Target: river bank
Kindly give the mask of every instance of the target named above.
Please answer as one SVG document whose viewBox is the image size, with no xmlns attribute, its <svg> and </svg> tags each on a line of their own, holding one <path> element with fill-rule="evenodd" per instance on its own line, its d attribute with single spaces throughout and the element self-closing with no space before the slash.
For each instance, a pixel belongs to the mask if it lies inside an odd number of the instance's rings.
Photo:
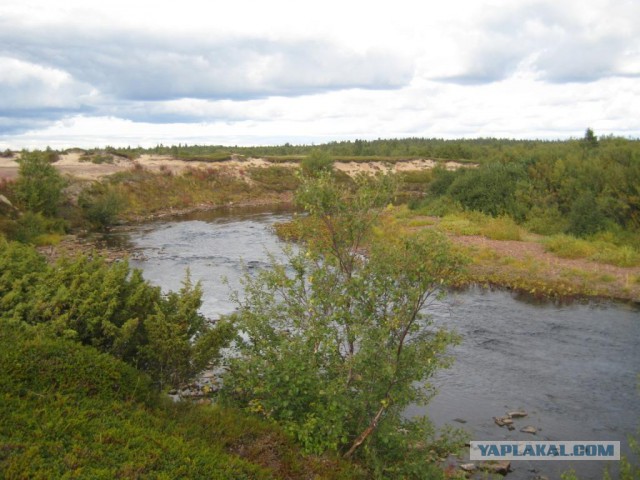
<svg viewBox="0 0 640 480">
<path fill-rule="evenodd" d="M 115 228 L 216 209 L 287 205 L 292 203 L 299 180 L 296 174 L 297 162 L 272 163 L 264 159 L 235 159 L 218 162 L 194 162 L 163 156 L 144 155 L 135 161 L 118 157 L 111 163 L 94 164 L 83 160 L 79 152 L 63 154 L 56 164 L 60 168 L 69 168 L 71 173 L 100 181 L 103 189 L 121 200 L 124 205 Z M 502 287 L 539 296 L 560 298 L 597 297 L 640 302 L 640 266 L 623 267 L 581 258 L 561 258 L 543 247 L 540 236 L 520 232 L 521 228 L 515 224 L 508 227 L 515 231 L 516 237 L 490 238 L 476 233 L 477 226 L 462 218 L 446 222 L 442 219 L 417 215 L 403 207 L 397 207 L 392 213 L 402 226 L 410 229 L 437 228 L 445 233 L 456 247 L 469 259 L 464 284 Z M 350 162 L 336 163 L 335 167 L 347 181 L 349 176 L 380 171 L 391 165 L 411 188 L 403 193 L 418 193 L 431 181 L 430 170 L 439 164 L 431 159 L 399 161 L 388 165 L 377 162 Z M 127 250 L 103 245 L 100 234 L 92 234 L 85 230 L 79 230 L 59 241 L 57 245 L 41 247 L 41 251 L 51 258 L 80 251 L 87 253 L 97 251 L 112 260 L 127 257 Z M 86 183 L 79 179 L 69 196 L 76 202 Z M 453 169 L 461 166 L 450 162 L 440 166 Z M 6 164 L 16 159 L 3 159 Z"/>
<path fill-rule="evenodd" d="M 534 297 L 564 300 L 585 298 L 618 300 L 640 305 L 640 267 L 619 267 L 582 259 L 572 259 L 562 258 L 544 250 L 539 238 L 525 239 L 520 241 L 504 240 L 494 240 L 478 235 L 457 235 L 448 231 L 447 235 L 452 244 L 469 260 L 459 287 L 463 288 L 478 286 L 489 288 L 501 288 L 527 294 Z M 162 220 L 179 219 L 198 214 L 206 215 L 210 212 L 240 212 L 252 209 L 263 211 L 293 211 L 293 192 L 283 192 L 275 199 L 271 197 L 219 204 L 200 204 L 182 208 L 169 208 L 134 217 L 114 227 L 111 231 L 115 233 L 125 232 L 133 226 Z M 129 246 L 106 242 L 104 233 L 84 233 L 65 236 L 57 245 L 40 247 L 39 251 L 51 260 L 81 252 L 87 254 L 97 253 L 112 261 L 136 257 L 136 253 L 129 250 Z M 431 224 L 417 228 L 432 228 Z"/>
</svg>

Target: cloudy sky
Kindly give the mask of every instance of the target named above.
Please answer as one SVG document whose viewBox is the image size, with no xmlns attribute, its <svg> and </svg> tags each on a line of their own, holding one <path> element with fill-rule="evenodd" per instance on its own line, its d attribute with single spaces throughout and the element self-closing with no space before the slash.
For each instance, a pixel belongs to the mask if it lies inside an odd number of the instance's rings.
<svg viewBox="0 0 640 480">
<path fill-rule="evenodd" d="M 292 143 L 319 143 L 331 140 L 416 136 L 453 138 L 464 137 L 564 138 L 581 136 L 588 126 L 598 133 L 640 138 L 640 0 L 450 0 L 437 2 L 358 0 L 311 2 L 280 0 L 183 0 L 171 2 L 127 0 L 0 0 L 0 148 L 132 145 L 186 143 L 241 145 Z"/>
</svg>

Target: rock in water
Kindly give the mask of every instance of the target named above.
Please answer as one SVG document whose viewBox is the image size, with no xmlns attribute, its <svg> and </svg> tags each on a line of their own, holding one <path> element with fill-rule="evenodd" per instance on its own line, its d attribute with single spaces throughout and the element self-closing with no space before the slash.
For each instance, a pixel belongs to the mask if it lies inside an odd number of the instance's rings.
<svg viewBox="0 0 640 480">
<path fill-rule="evenodd" d="M 535 427 L 531 426 L 525 426 L 519 431 L 525 433 L 535 434 L 537 433 L 537 429 Z"/>
<path fill-rule="evenodd" d="M 522 418 L 528 416 L 528 413 L 525 411 L 519 410 L 521 411 L 512 411 L 507 413 L 507 415 L 511 418 Z"/>
<path fill-rule="evenodd" d="M 504 417 L 493 417 L 494 422 L 499 426 L 507 426 L 512 425 L 513 421 L 510 417 L 506 416 Z"/>
</svg>

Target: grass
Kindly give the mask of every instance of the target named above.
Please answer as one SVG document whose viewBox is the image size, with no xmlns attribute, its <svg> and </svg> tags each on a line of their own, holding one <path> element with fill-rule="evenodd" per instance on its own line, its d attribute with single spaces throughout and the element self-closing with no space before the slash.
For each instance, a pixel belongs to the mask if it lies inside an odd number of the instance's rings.
<svg viewBox="0 0 640 480">
<path fill-rule="evenodd" d="M 518 241 L 522 240 L 523 234 L 523 229 L 516 224 L 511 218 L 505 216 L 496 218 L 488 216 L 478 212 L 462 212 L 458 213 L 445 215 L 438 224 L 437 228 L 445 232 L 463 236 L 474 235 L 481 235 L 494 240 L 513 240 Z"/>
<path fill-rule="evenodd" d="M 469 260 L 467 271 L 461 283 L 505 287 L 537 296 L 560 298 L 579 296 L 601 296 L 625 299 L 636 299 L 640 293 L 640 275 L 632 272 L 622 276 L 592 268 L 578 268 L 561 264 L 556 261 L 542 259 L 535 255 L 530 255 L 523 258 L 511 256 L 497 244 L 482 246 L 456 245 Z M 579 258 L 626 267 L 639 266 L 638 251 L 628 244 L 623 244 L 627 239 L 608 233 L 599 234 L 597 238 L 589 240 L 579 239 L 565 235 L 542 238 L 532 234 L 508 217 L 492 217 L 479 213 L 458 210 L 444 215 L 440 218 L 425 215 L 424 209 L 412 210 L 404 205 L 390 209 L 392 217 L 402 225 L 409 228 L 434 228 L 455 236 L 479 235 L 494 240 L 514 240 L 543 243 L 546 249 L 559 257 L 570 258 Z"/>
<path fill-rule="evenodd" d="M 597 288 L 590 273 L 578 270 L 572 271 L 562 270 L 559 275 L 549 275 L 543 264 L 533 257 L 528 257 L 521 259 L 501 255 L 490 247 L 458 247 L 469 259 L 469 264 L 461 282 L 461 286 L 473 284 L 482 286 L 486 288 L 497 287 L 506 288 L 525 293 L 534 297 L 543 298 L 568 299 L 573 297 L 606 294 L 606 291 Z"/>
<path fill-rule="evenodd" d="M 595 239 L 595 240 L 580 239 L 569 235 L 560 234 L 549 237 L 543 241 L 545 250 L 553 253 L 561 258 L 578 259 L 586 259 L 595 261 L 601 263 L 609 264 L 621 267 L 634 267 L 640 265 L 640 252 L 634 248 L 628 245 L 617 245 L 607 241 Z"/>
</svg>

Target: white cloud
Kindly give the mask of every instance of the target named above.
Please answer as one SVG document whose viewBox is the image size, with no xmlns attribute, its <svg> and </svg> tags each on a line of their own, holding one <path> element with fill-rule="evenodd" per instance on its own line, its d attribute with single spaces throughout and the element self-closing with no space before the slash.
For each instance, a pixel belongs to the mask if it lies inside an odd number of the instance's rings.
<svg viewBox="0 0 640 480">
<path fill-rule="evenodd" d="M 598 132 L 640 136 L 638 78 L 640 74 L 640 2 L 624 0 L 563 0 L 486 1 L 452 0 L 435 5 L 406 0 L 305 3 L 282 0 L 218 2 L 191 0 L 168 4 L 148 1 L 81 1 L 7 0 L 0 7 L 0 146 L 147 144 L 179 142 L 250 144 L 400 136 L 493 136 L 561 138 L 581 134 L 588 125 Z"/>
<path fill-rule="evenodd" d="M 83 98 L 91 94 L 91 90 L 85 85 L 78 83 L 65 71 L 19 60 L 14 58 L 0 56 L 0 99 L 1 97 L 0 112 L 20 109 L 42 111 L 49 109 L 57 109 L 72 110 L 81 107 Z"/>
</svg>

